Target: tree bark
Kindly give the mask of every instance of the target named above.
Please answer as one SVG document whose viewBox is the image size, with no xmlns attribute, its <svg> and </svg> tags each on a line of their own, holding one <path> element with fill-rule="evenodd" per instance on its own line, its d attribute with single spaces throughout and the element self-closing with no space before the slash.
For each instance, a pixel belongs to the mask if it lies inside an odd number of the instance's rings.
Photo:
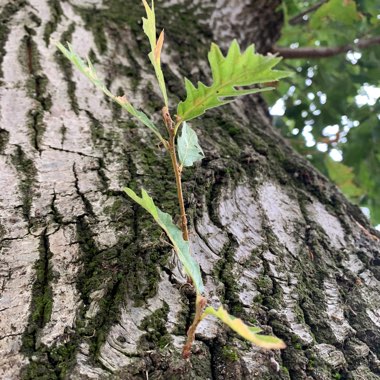
<svg viewBox="0 0 380 380">
<path fill-rule="evenodd" d="M 147 56 L 149 49 L 141 30 L 142 5 L 137 1 L 107 0 L 17 0 L 1 1 L 0 52 L 1 67 L 0 110 L 0 203 L 2 209 L 0 231 L 0 379 L 380 379 L 379 237 L 357 207 L 349 204 L 335 187 L 290 148 L 272 127 L 266 106 L 259 96 L 237 101 L 223 110 L 214 110 L 194 123 L 206 156 L 200 165 L 184 172 L 184 186 L 192 246 L 200 265 L 209 298 L 216 306 L 221 302 L 235 315 L 285 340 L 288 347 L 282 351 L 264 351 L 252 346 L 212 319 L 205 319 L 199 327 L 191 361 L 184 361 L 180 354 L 192 316 L 195 297 L 173 253 L 148 214 L 128 200 L 122 190 L 125 185 L 136 190 L 143 186 L 166 212 L 179 215 L 169 157 L 155 145 L 152 134 L 108 101 L 56 51 L 54 41 L 70 41 L 82 56 L 88 55 L 114 92 L 128 97 L 135 105 L 158 118 L 161 105 L 157 86 Z M 243 46 L 254 41 L 259 52 L 268 52 L 279 36 L 282 17 L 278 10 L 279 1 L 221 0 L 215 1 L 157 0 L 157 21 L 165 29 L 164 70 L 174 105 L 184 95 L 182 78 L 207 81 L 210 75 L 205 61 L 210 41 L 215 40 L 224 47 L 236 36 Z"/>
</svg>

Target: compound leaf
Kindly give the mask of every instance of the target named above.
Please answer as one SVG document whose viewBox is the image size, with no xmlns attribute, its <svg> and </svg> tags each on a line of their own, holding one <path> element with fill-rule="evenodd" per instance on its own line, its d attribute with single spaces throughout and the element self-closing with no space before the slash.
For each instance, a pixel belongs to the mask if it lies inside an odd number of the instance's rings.
<svg viewBox="0 0 380 380">
<path fill-rule="evenodd" d="M 164 139 L 161 135 L 158 129 L 154 124 L 148 117 L 147 115 L 142 112 L 135 109 L 125 96 L 121 97 L 114 96 L 107 88 L 106 86 L 98 76 L 93 65 L 87 57 L 87 65 L 75 52 L 71 44 L 67 42 L 68 49 L 65 48 L 61 43 L 57 43 L 57 46 L 66 57 L 98 88 L 103 91 L 106 95 L 116 102 L 123 108 L 142 122 L 146 126 L 153 131 L 160 140 L 165 143 Z"/>
<path fill-rule="evenodd" d="M 259 328 L 247 326 L 241 319 L 231 316 L 221 305 L 216 311 L 213 307 L 209 306 L 205 310 L 202 316 L 202 319 L 208 315 L 213 315 L 222 321 L 241 336 L 246 339 L 250 341 L 256 345 L 263 348 L 270 349 L 281 349 L 286 347 L 285 343 L 280 339 L 276 337 L 272 336 L 261 335 L 257 334 L 262 330 Z"/>
<path fill-rule="evenodd" d="M 170 215 L 161 211 L 154 203 L 153 199 L 148 195 L 146 191 L 142 188 L 142 197 L 139 197 L 134 191 L 129 188 L 125 188 L 124 190 L 127 194 L 130 197 L 137 203 L 150 213 L 158 224 L 165 232 L 171 241 L 180 260 L 184 267 L 186 273 L 191 278 L 198 294 L 204 293 L 204 287 L 199 266 L 199 264 L 195 261 L 190 252 L 190 247 L 189 242 L 183 239 L 181 230 L 174 224 Z"/>
<path fill-rule="evenodd" d="M 155 70 L 155 72 L 162 94 L 164 98 L 165 106 L 168 106 L 168 99 L 167 95 L 165 82 L 164 77 L 161 66 L 161 52 L 164 40 L 164 31 L 161 32 L 157 41 L 156 38 L 156 25 L 154 5 L 154 0 L 152 0 L 152 8 L 150 8 L 146 0 L 142 0 L 146 11 L 147 18 L 143 18 L 143 28 L 144 32 L 148 37 L 151 47 L 151 51 L 148 56 Z"/>
<path fill-rule="evenodd" d="M 236 87 L 248 86 L 277 81 L 281 78 L 289 76 L 290 72 L 275 70 L 271 70 L 282 59 L 271 55 L 265 56 L 255 53 L 253 44 L 243 53 L 240 52 L 240 47 L 235 39 L 231 45 L 226 56 L 223 55 L 219 47 L 214 42 L 208 55 L 213 81 L 211 87 L 199 82 L 197 88 L 187 79 L 185 79 L 185 86 L 187 94 L 185 101 L 180 102 L 178 106 L 177 113 L 180 120 L 187 121 L 203 114 L 206 110 L 226 104 L 232 101 L 234 97 L 265 91 L 273 89 L 273 87 L 240 89 Z"/>
<path fill-rule="evenodd" d="M 203 151 L 199 144 L 197 135 L 193 129 L 184 122 L 182 129 L 182 133 L 178 139 L 178 154 L 180 162 L 183 166 L 187 167 L 192 166 L 195 161 L 201 160 L 204 156 Z"/>
</svg>

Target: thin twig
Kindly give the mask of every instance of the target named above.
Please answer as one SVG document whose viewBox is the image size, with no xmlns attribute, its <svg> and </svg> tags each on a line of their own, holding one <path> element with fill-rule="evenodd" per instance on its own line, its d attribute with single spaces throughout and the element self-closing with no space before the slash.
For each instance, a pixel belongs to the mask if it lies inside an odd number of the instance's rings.
<svg viewBox="0 0 380 380">
<path fill-rule="evenodd" d="M 177 156 L 175 146 L 175 136 L 176 130 L 174 129 L 178 126 L 175 126 L 167 107 L 164 107 L 162 111 L 163 118 L 164 122 L 169 134 L 169 141 L 168 148 L 171 159 L 176 182 L 177 194 L 180 209 L 181 227 L 184 241 L 189 241 L 189 236 L 187 224 L 187 218 L 184 203 L 182 187 L 181 176 L 181 169 L 179 165 L 177 160 Z"/>
<path fill-rule="evenodd" d="M 162 110 L 162 114 L 165 125 L 169 135 L 169 141 L 167 145 L 167 148 L 170 154 L 171 159 L 176 181 L 177 194 L 180 208 L 181 222 L 181 228 L 184 241 L 189 241 L 189 236 L 187 224 L 187 219 L 183 196 L 181 177 L 181 168 L 178 163 L 175 142 L 176 133 L 181 123 L 178 119 L 175 125 L 166 106 Z M 204 310 L 207 303 L 207 299 L 201 295 L 197 293 L 196 302 L 196 312 L 192 323 L 187 334 L 187 340 L 182 352 L 183 358 L 188 359 L 191 354 L 191 348 L 194 342 L 196 329 L 200 322 Z M 192 283 L 191 277 L 187 279 Z"/>
<path fill-rule="evenodd" d="M 190 357 L 191 353 L 191 348 L 194 342 L 195 338 L 195 334 L 197 327 L 201 321 L 202 320 L 201 318 L 207 302 L 206 298 L 198 294 L 197 293 L 196 304 L 196 311 L 193 322 L 189 328 L 187 334 L 187 339 L 186 343 L 183 348 L 182 352 L 182 356 L 186 359 Z"/>
<path fill-rule="evenodd" d="M 293 17 L 289 20 L 289 24 L 291 25 L 295 25 L 304 21 L 303 18 L 306 15 L 313 12 L 319 8 L 325 3 L 326 3 L 326 0 L 322 0 L 317 3 L 304 11 Z"/>
</svg>

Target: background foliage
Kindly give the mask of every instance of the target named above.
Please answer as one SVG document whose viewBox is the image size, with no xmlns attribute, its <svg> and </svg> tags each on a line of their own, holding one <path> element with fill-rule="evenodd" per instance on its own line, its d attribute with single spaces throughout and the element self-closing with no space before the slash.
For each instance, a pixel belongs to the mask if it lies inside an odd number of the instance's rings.
<svg viewBox="0 0 380 380">
<path fill-rule="evenodd" d="M 376 225 L 380 224 L 380 127 L 379 79 L 380 45 L 380 0 L 340 0 L 316 1 L 284 0 L 282 6 L 285 17 L 285 23 L 278 46 L 300 50 L 305 47 L 310 48 L 303 58 L 291 59 L 284 52 L 283 69 L 294 71 L 295 75 L 280 82 L 276 92 L 266 94 L 266 98 L 273 107 L 272 114 L 282 116 L 274 118 L 275 124 L 291 142 L 296 149 L 307 157 L 322 172 L 331 178 L 352 201 L 369 210 L 371 221 Z M 337 51 L 329 57 L 316 58 L 321 48 L 331 47 Z"/>
</svg>

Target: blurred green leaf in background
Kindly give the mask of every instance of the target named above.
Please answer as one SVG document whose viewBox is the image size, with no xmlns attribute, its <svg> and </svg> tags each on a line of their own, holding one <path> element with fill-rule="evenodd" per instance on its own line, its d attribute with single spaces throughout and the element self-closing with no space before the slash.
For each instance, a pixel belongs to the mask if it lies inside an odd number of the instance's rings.
<svg viewBox="0 0 380 380">
<path fill-rule="evenodd" d="M 283 0 L 284 24 L 281 38 L 272 50 L 283 57 L 282 69 L 296 72 L 291 78 L 281 81 L 276 91 L 264 95 L 270 105 L 275 124 L 298 151 L 308 157 L 315 166 L 337 184 L 346 196 L 369 212 L 371 220 L 375 226 L 380 224 L 380 44 L 380 0 L 331 0 L 319 1 Z"/>
</svg>

